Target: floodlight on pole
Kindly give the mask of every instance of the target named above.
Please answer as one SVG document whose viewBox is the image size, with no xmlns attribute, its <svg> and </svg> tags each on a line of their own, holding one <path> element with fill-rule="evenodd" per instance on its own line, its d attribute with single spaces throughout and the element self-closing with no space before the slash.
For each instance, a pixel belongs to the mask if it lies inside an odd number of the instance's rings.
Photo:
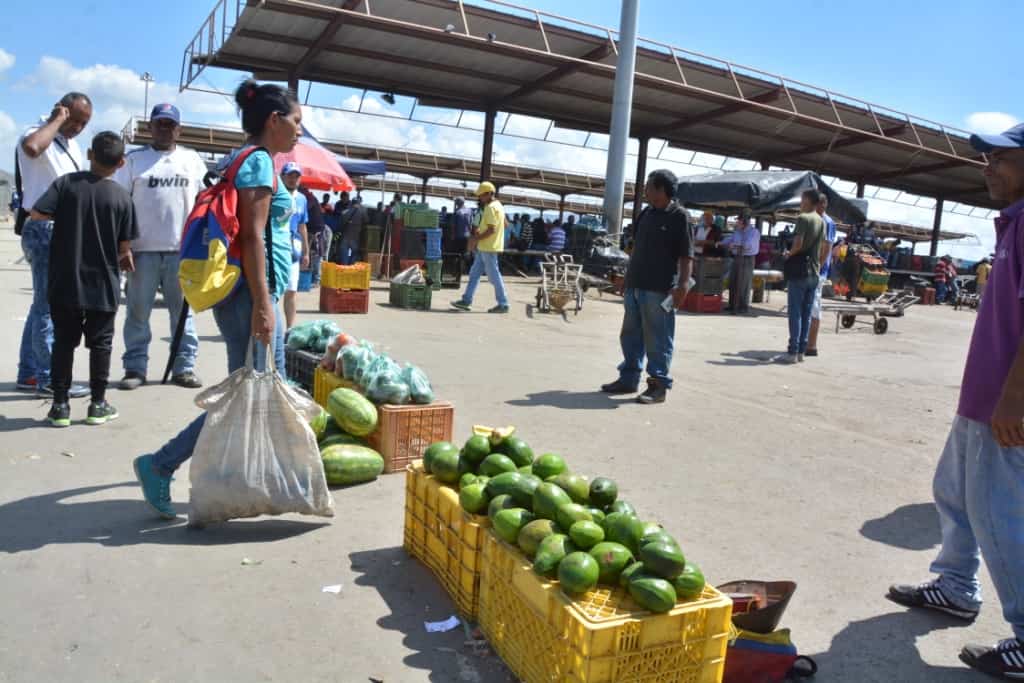
<svg viewBox="0 0 1024 683">
<path fill-rule="evenodd" d="M 148 96 L 150 84 L 154 82 L 155 78 L 146 70 L 139 79 L 145 83 L 144 113 L 148 116 Z"/>
</svg>

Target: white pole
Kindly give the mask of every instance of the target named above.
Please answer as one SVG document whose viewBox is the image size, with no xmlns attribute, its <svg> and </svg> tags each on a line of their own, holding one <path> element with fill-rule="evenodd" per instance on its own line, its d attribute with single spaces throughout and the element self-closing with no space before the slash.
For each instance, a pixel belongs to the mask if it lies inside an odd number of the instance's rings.
<svg viewBox="0 0 1024 683">
<path fill-rule="evenodd" d="M 622 0 L 618 48 L 619 52 L 615 76 L 609 148 L 607 159 L 604 211 L 608 234 L 617 235 L 621 230 L 624 196 L 625 166 L 629 136 L 636 58 L 636 46 L 639 0 Z"/>
</svg>

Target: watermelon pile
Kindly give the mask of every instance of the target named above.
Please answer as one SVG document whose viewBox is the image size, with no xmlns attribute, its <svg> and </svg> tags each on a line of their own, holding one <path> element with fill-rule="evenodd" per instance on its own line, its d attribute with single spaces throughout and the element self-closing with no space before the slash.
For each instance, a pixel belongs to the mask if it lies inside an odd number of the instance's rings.
<svg viewBox="0 0 1024 683">
<path fill-rule="evenodd" d="M 327 483 L 332 486 L 344 486 L 368 482 L 377 478 L 384 469 L 384 460 L 380 454 L 367 446 L 363 438 L 376 429 L 378 416 L 376 407 L 359 393 L 341 387 L 330 394 L 327 407 L 309 424 L 317 437 Z"/>
<path fill-rule="evenodd" d="M 436 442 L 425 449 L 423 468 L 443 483 L 458 488 L 461 507 L 470 514 L 489 516 L 495 535 L 520 549 L 533 563 L 534 572 L 546 578 L 557 579 L 563 592 L 574 599 L 601 585 L 624 588 L 638 605 L 652 612 L 667 612 L 677 604 L 701 597 L 706 581 L 699 567 L 686 559 L 677 540 L 658 524 L 642 520 L 630 503 L 618 499 L 617 483 L 601 476 L 592 480 L 571 471 L 562 456 L 548 452 L 536 458 L 533 449 L 510 428 L 474 427 L 474 434 L 460 448 L 449 442 Z"/>
</svg>

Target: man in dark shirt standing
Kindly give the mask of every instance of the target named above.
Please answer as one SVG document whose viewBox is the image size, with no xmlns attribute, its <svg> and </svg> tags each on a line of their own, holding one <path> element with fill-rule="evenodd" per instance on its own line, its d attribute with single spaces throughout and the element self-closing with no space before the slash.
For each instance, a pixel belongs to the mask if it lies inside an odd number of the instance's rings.
<svg viewBox="0 0 1024 683">
<path fill-rule="evenodd" d="M 120 294 L 119 267 L 129 272 L 134 269 L 130 245 L 139 236 L 132 198 L 126 189 L 110 178 L 124 163 L 124 143 L 116 133 L 102 132 L 94 138 L 89 152 L 90 170 L 69 174 L 58 178 L 35 204 L 31 213 L 33 220 L 53 221 L 48 277 L 48 296 L 54 327 L 54 341 L 51 364 L 51 380 L 55 397 L 47 420 L 56 427 L 70 427 L 69 389 L 71 382 L 74 351 L 84 334 L 86 346 L 90 349 L 90 384 L 92 400 L 88 409 L 87 424 L 98 425 L 117 418 L 117 412 L 105 399 L 110 363 L 115 320 Z"/>
<path fill-rule="evenodd" d="M 635 228 L 635 244 L 627 270 L 624 297 L 625 311 L 620 336 L 624 361 L 618 366 L 619 377 L 616 381 L 602 386 L 601 391 L 612 394 L 631 393 L 637 390 L 645 355 L 647 359 L 648 389 L 636 398 L 639 403 L 648 404 L 663 402 L 673 382 L 669 374 L 674 345 L 675 310 L 682 306 L 689 288 L 694 252 L 692 232 L 684 209 L 674 199 L 677 180 L 670 170 L 658 170 L 649 174 L 645 188 L 645 198 L 648 204 L 641 214 Z"/>
<path fill-rule="evenodd" d="M 311 272 L 311 282 L 313 286 L 319 285 L 321 260 L 325 254 L 325 221 L 321 206 L 317 203 L 314 195 L 309 189 L 300 184 L 299 191 L 307 198 L 307 211 L 308 215 L 307 230 L 310 252 L 310 260 L 309 265 Z"/>
</svg>

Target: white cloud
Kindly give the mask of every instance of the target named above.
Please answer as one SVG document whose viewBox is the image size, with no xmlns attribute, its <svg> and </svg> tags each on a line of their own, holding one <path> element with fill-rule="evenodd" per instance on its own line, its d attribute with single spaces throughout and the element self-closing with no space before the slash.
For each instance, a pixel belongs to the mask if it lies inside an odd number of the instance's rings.
<svg viewBox="0 0 1024 683">
<path fill-rule="evenodd" d="M 12 117 L 4 111 L 0 111 L 0 160 L 7 162 L 4 165 L 10 164 L 11 171 L 13 172 L 14 152 L 15 145 L 20 132 L 19 128 Z"/>
<path fill-rule="evenodd" d="M 16 60 L 15 56 L 2 48 L 0 48 L 0 74 L 2 74 L 12 67 Z"/>
<path fill-rule="evenodd" d="M 1010 114 L 1002 112 L 976 112 L 967 116 L 966 121 L 966 126 L 968 130 L 974 133 L 985 134 L 995 134 L 1000 133 L 1020 123 L 1020 120 Z"/>
</svg>

